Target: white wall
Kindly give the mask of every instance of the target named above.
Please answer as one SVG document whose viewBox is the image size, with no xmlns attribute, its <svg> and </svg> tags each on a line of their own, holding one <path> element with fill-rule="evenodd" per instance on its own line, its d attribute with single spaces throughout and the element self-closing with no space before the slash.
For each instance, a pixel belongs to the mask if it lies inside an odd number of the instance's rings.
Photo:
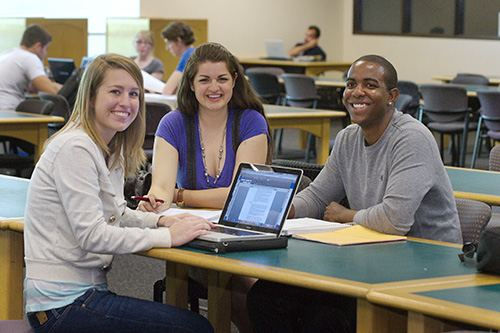
<svg viewBox="0 0 500 333">
<path fill-rule="evenodd" d="M 335 16 L 341 17 L 343 2 L 339 0 L 217 0 L 210 1 L 203 0 L 141 0 L 141 16 L 155 18 L 194 19 L 208 19 L 208 37 L 210 41 L 216 41 L 225 45 L 232 53 L 241 58 L 248 57 L 260 57 L 265 55 L 264 39 L 283 39 L 286 48 L 290 48 L 296 43 L 303 40 L 305 31 L 309 25 L 314 24 L 318 25 L 322 32 L 320 43 L 330 60 L 341 60 L 342 24 Z"/>
<path fill-rule="evenodd" d="M 208 35 L 210 40 L 224 43 L 237 57 L 257 57 L 265 55 L 264 38 L 282 38 L 288 47 L 303 38 L 304 31 L 309 24 L 318 24 L 322 30 L 321 45 L 328 54 L 328 60 L 337 61 L 352 61 L 363 55 L 373 53 L 387 57 L 397 68 L 400 78 L 415 81 L 419 83 L 432 82 L 432 75 L 455 75 L 458 71 L 500 76 L 500 41 L 487 40 L 433 38 L 352 35 L 353 0 L 215 0 L 211 1 L 203 0 L 141 0 L 141 16 L 148 17 L 189 18 L 201 18 L 208 19 L 209 27 Z"/>
</svg>

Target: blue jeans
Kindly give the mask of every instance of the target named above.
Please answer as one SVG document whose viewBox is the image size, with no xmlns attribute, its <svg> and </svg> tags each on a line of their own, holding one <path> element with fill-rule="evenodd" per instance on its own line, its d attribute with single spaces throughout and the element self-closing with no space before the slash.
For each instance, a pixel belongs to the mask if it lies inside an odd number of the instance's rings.
<svg viewBox="0 0 500 333">
<path fill-rule="evenodd" d="M 213 328 L 207 319 L 197 313 L 166 304 L 117 295 L 108 291 L 99 291 L 91 289 L 68 306 L 45 311 L 47 320 L 41 324 L 35 313 L 28 313 L 28 319 L 35 332 L 165 332 L 213 332 Z"/>
</svg>

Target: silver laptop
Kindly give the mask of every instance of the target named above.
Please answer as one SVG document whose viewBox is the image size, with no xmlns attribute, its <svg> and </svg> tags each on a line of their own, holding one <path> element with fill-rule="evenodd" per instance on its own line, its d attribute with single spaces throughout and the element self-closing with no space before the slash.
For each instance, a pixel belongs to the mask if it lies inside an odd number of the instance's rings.
<svg viewBox="0 0 500 333">
<path fill-rule="evenodd" d="M 302 174 L 302 169 L 289 168 L 267 165 L 261 165 L 245 163 L 241 163 L 236 174 L 216 228 L 211 230 L 208 234 L 199 236 L 198 239 L 215 242 L 222 242 L 239 241 L 247 239 L 266 239 L 275 238 L 279 236 L 291 206 L 293 198 L 297 190 Z"/>
<path fill-rule="evenodd" d="M 267 59 L 274 60 L 291 60 L 291 59 L 285 50 L 284 44 L 282 40 L 272 40 L 268 39 L 270 40 L 265 40 L 266 46 L 267 55 Z"/>
</svg>

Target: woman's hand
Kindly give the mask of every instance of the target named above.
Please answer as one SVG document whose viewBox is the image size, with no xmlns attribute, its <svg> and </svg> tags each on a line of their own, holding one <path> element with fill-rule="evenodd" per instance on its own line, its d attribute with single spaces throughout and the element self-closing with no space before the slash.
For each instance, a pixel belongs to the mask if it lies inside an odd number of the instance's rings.
<svg viewBox="0 0 500 333">
<path fill-rule="evenodd" d="M 137 210 L 143 211 L 146 212 L 153 212 L 158 213 L 170 207 L 168 202 L 162 203 L 155 200 L 159 199 L 152 193 L 145 196 L 150 199 L 147 201 L 141 200 L 138 205 Z"/>
<path fill-rule="evenodd" d="M 188 213 L 171 216 L 162 216 L 158 222 L 158 226 L 165 227 L 169 226 L 170 228 L 172 247 L 183 245 L 188 242 L 199 236 L 207 233 L 207 231 L 215 227 L 213 223 L 205 219 Z"/>
</svg>

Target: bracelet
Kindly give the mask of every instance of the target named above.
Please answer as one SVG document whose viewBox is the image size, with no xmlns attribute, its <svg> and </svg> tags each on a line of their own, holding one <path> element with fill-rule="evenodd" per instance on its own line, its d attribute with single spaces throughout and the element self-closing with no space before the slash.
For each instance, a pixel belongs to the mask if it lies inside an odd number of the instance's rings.
<svg viewBox="0 0 500 333">
<path fill-rule="evenodd" d="M 176 205 L 181 208 L 185 207 L 185 203 L 183 199 L 183 195 L 184 189 L 179 189 L 177 193 Z"/>
</svg>

